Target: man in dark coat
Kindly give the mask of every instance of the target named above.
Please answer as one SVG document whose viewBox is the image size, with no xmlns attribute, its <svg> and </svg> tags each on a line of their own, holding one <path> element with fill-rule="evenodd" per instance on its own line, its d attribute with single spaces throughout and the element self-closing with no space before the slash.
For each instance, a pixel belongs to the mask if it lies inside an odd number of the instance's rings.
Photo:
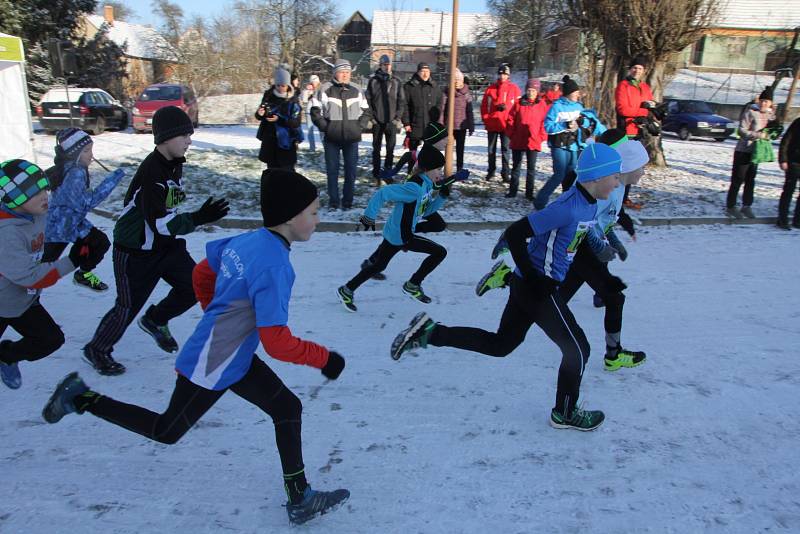
<svg viewBox="0 0 800 534">
<path fill-rule="evenodd" d="M 381 158 L 380 154 L 382 139 L 386 138 L 386 151 L 384 169 L 390 169 L 393 165 L 393 153 L 396 141 L 396 134 L 403 126 L 402 118 L 405 107 L 405 101 L 402 83 L 399 79 L 392 75 L 392 66 L 390 56 L 384 54 L 380 57 L 379 68 L 369 80 L 366 91 L 366 99 L 372 114 L 373 122 L 372 134 L 373 138 L 373 151 L 372 155 L 373 169 L 373 176 L 380 187 Z"/>
<path fill-rule="evenodd" d="M 410 144 L 409 149 L 413 151 L 419 146 L 426 126 L 439 115 L 438 106 L 440 95 L 437 85 L 431 78 L 431 69 L 427 63 L 421 62 L 418 66 L 417 71 L 405 85 L 404 89 L 406 101 L 406 108 L 403 115 L 403 122 L 406 131 L 410 138 Z"/>
</svg>

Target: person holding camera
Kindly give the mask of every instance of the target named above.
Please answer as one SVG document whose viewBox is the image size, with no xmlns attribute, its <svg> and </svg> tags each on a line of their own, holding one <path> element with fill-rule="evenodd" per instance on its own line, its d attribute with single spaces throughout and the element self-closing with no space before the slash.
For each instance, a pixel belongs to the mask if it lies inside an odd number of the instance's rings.
<svg viewBox="0 0 800 534">
<path fill-rule="evenodd" d="M 506 134 L 511 108 L 515 101 L 520 98 L 521 92 L 518 86 L 510 81 L 510 67 L 506 62 L 498 67 L 497 81 L 486 89 L 481 105 L 481 116 L 488 134 L 488 167 L 486 180 L 490 180 L 494 177 L 496 168 L 496 159 L 497 141 L 500 140 L 501 148 L 501 176 L 503 182 L 509 182 L 509 139 Z"/>
<path fill-rule="evenodd" d="M 260 121 L 257 137 L 261 142 L 261 147 L 258 158 L 267 165 L 267 169 L 283 169 L 293 171 L 297 160 L 297 145 L 303 139 L 301 127 L 302 109 L 288 71 L 282 68 L 276 68 L 274 76 L 274 83 L 264 94 L 260 105 L 255 114 L 256 119 Z"/>
</svg>

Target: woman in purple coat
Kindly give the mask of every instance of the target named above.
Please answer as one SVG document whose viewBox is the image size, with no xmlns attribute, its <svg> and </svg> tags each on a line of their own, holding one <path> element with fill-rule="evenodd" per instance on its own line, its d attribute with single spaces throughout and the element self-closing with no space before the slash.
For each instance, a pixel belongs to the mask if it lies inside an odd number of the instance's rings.
<svg viewBox="0 0 800 534">
<path fill-rule="evenodd" d="M 467 133 L 471 136 L 474 131 L 474 123 L 472 107 L 473 98 L 468 85 L 464 83 L 464 76 L 458 68 L 454 70 L 455 83 L 454 120 L 454 135 L 456 146 L 456 170 L 462 170 L 463 166 L 465 140 Z M 447 125 L 447 111 L 448 87 L 443 90 L 440 109 L 439 123 Z"/>
</svg>

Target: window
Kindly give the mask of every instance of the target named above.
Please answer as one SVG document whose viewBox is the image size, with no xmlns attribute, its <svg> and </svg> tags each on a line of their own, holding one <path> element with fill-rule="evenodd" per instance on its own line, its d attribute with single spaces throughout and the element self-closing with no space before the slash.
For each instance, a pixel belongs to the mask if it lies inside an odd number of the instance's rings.
<svg viewBox="0 0 800 534">
<path fill-rule="evenodd" d="M 144 101 L 152 101 L 156 100 L 161 101 L 170 101 L 179 100 L 181 97 L 181 91 L 179 87 L 169 86 L 162 86 L 160 87 L 150 87 L 145 90 L 140 97 L 139 100 Z"/>
<path fill-rule="evenodd" d="M 726 44 L 727 48 L 727 52 L 729 56 L 745 56 L 747 49 L 747 37 L 729 37 Z"/>
</svg>

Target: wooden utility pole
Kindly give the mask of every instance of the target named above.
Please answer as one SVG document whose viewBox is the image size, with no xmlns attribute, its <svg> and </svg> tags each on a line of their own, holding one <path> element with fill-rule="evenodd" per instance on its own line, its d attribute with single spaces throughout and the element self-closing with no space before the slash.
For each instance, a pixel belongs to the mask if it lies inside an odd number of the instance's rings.
<svg viewBox="0 0 800 534">
<path fill-rule="evenodd" d="M 454 74 L 457 67 L 457 54 L 458 50 L 457 31 L 458 9 L 458 0 L 453 0 L 452 17 L 452 25 L 450 54 L 450 70 L 448 94 L 447 109 L 447 125 L 448 137 L 445 154 L 445 176 L 448 177 L 453 174 L 454 122 L 455 87 L 455 78 Z"/>
<path fill-rule="evenodd" d="M 787 54 L 791 54 L 793 72 L 794 70 L 794 75 L 784 107 L 782 111 L 780 119 L 781 123 L 785 122 L 791 106 L 794 94 L 797 88 L 798 82 L 800 79 L 800 60 L 794 60 L 794 49 L 800 35 L 800 27 L 796 27 L 794 31 L 794 36 L 791 44 L 788 50 Z"/>
</svg>

